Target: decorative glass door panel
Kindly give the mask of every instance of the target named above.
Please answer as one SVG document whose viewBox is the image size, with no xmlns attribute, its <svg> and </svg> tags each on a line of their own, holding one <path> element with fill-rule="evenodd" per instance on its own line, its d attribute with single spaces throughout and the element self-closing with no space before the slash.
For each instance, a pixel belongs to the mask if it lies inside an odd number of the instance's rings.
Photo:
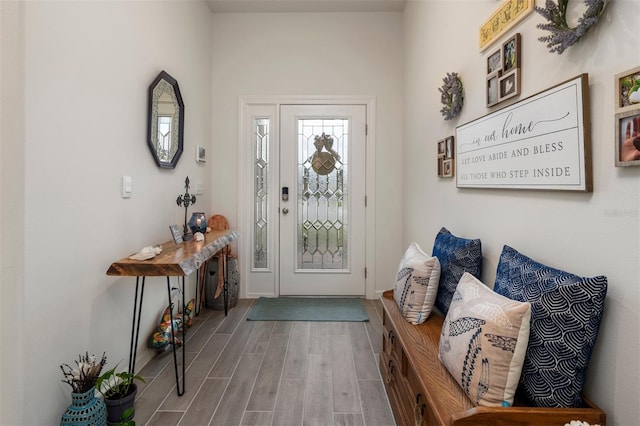
<svg viewBox="0 0 640 426">
<path fill-rule="evenodd" d="M 364 295 L 364 247 L 365 141 L 366 107 L 356 105 L 298 105 L 281 107 L 280 181 L 281 185 L 280 216 L 280 295 Z"/>
<path fill-rule="evenodd" d="M 348 195 L 348 167 L 349 119 L 299 119 L 298 124 L 298 141 L 297 212 L 297 269 L 325 269 L 344 270 L 348 269 L 348 241 L 344 237 L 344 233 L 348 231 Z"/>
</svg>

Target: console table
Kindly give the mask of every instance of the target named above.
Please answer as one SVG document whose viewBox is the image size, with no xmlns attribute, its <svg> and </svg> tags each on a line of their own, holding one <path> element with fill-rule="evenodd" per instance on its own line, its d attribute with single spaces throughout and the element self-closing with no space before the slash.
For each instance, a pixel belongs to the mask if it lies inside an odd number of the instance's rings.
<svg viewBox="0 0 640 426">
<path fill-rule="evenodd" d="M 237 232 L 229 230 L 214 231 L 204 234 L 205 239 L 201 241 L 189 240 L 177 246 L 172 240 L 162 244 L 162 252 L 153 258 L 146 260 L 134 260 L 126 257 L 111 264 L 107 272 L 109 276 L 135 276 L 136 278 L 129 360 L 129 372 L 135 375 L 135 362 L 137 351 L 140 322 L 146 277 L 155 276 L 165 276 L 170 307 L 172 305 L 170 277 L 182 277 L 182 312 L 185 313 L 184 294 L 185 277 L 196 271 L 219 251 L 223 249 L 223 269 L 224 283 L 223 292 L 225 317 L 228 309 L 228 284 L 226 268 L 226 261 L 228 250 L 228 245 L 237 238 Z M 182 332 L 182 388 L 180 388 L 175 340 L 175 331 L 172 326 L 172 342 L 177 394 L 183 396 L 185 388 L 185 348 L 186 344 L 185 335 L 185 327 L 183 323 Z M 196 305 L 199 309 L 198 294 L 198 285 L 199 279 L 196 279 Z M 173 312 L 170 308 L 171 316 L 171 324 L 173 324 Z"/>
</svg>

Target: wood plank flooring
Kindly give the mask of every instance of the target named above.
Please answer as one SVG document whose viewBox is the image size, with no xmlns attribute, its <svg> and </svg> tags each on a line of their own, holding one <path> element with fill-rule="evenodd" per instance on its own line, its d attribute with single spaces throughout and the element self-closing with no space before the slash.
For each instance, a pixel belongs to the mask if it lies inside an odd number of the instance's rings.
<svg viewBox="0 0 640 426">
<path fill-rule="evenodd" d="M 395 424 L 377 367 L 382 340 L 381 305 L 379 301 L 364 300 L 370 322 L 246 322 L 246 315 L 254 300 L 240 300 L 226 318 L 221 311 L 203 309 L 188 332 L 186 347 L 186 389 L 182 398 L 176 395 L 172 352 L 167 352 L 157 356 L 137 373 L 146 379 L 146 384 L 139 384 L 135 418 L 136 425 L 238 426 L 339 425 L 372 426 L 390 426 Z"/>
</svg>

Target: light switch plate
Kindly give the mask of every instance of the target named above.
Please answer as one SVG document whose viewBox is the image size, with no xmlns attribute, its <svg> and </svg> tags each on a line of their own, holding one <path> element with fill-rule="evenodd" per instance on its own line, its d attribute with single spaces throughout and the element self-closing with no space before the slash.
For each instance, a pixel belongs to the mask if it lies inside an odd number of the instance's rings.
<svg viewBox="0 0 640 426">
<path fill-rule="evenodd" d="M 123 176 L 122 179 L 122 198 L 130 198 L 132 194 L 132 180 L 130 176 Z"/>
</svg>

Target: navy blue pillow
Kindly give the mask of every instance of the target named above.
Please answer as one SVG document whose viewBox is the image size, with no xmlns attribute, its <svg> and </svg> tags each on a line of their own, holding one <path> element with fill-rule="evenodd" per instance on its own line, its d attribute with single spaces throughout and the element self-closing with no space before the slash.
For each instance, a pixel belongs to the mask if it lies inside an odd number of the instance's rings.
<svg viewBox="0 0 640 426">
<path fill-rule="evenodd" d="M 482 261 L 481 243 L 479 239 L 466 239 L 458 237 L 450 233 L 447 229 L 443 227 L 436 236 L 433 248 L 432 255 L 437 257 L 440 263 L 441 268 L 441 272 L 437 296 L 436 295 L 435 306 L 446 316 L 454 293 L 460 279 L 465 272 L 468 272 L 480 280 Z"/>
<path fill-rule="evenodd" d="M 494 291 L 514 300 L 530 302 L 532 307 L 529 343 L 519 383 L 530 403 L 543 407 L 583 407 L 582 394 L 586 371 L 595 342 L 602 317 L 607 286 L 607 277 L 586 278 L 546 266 L 531 259 L 505 244 L 498 264 Z"/>
</svg>

